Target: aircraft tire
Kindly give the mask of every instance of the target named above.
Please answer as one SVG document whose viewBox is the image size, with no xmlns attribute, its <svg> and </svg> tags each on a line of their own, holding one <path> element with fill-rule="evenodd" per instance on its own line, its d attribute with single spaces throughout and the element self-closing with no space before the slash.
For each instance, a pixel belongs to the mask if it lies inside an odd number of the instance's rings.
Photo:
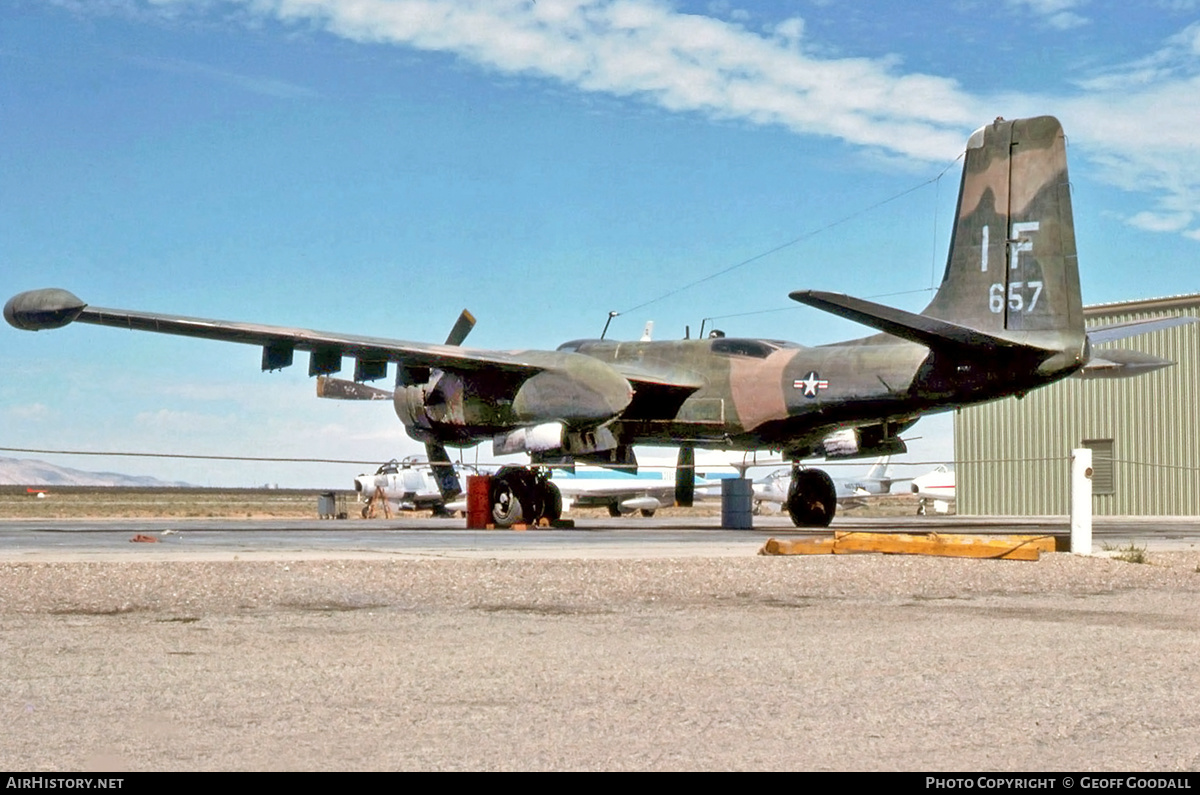
<svg viewBox="0 0 1200 795">
<path fill-rule="evenodd" d="M 519 471 L 502 472 L 493 478 L 489 497 L 493 522 L 497 527 L 506 528 L 514 524 L 528 521 L 529 496 L 524 479 L 518 474 Z"/>
<path fill-rule="evenodd" d="M 655 513 L 655 509 L 641 509 L 640 512 L 641 516 L 645 518 L 652 518 Z"/>
<path fill-rule="evenodd" d="M 618 504 L 614 502 L 607 505 L 609 515 L 614 518 L 618 518 L 622 515 L 620 508 Z"/>
<path fill-rule="evenodd" d="M 530 469 L 522 467 L 514 471 L 514 476 L 518 477 L 524 497 L 520 501 L 523 508 L 523 522 L 527 524 L 534 524 L 544 515 L 546 494 L 543 485 L 544 481 L 540 480 Z"/>
<path fill-rule="evenodd" d="M 561 518 L 562 512 L 562 498 L 561 493 L 557 486 L 552 483 L 546 482 L 545 486 L 543 502 L 543 517 L 552 523 L 557 521 Z"/>
<path fill-rule="evenodd" d="M 788 494 L 787 509 L 796 527 L 826 527 L 830 525 L 836 511 L 836 491 L 830 476 L 823 471 L 814 469 L 794 470 Z"/>
</svg>

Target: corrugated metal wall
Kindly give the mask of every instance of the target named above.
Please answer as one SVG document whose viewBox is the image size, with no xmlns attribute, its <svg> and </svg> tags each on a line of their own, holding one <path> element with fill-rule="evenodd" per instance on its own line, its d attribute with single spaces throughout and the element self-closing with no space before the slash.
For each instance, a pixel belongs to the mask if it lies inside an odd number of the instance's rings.
<svg viewBox="0 0 1200 795">
<path fill-rule="evenodd" d="M 960 411 L 955 416 L 955 440 L 957 509 L 960 514 L 1040 515 L 1069 513 L 1069 455 L 1085 440 L 1113 439 L 1114 494 L 1094 496 L 1093 509 L 1097 515 L 1200 515 L 1200 428 L 1196 425 L 1200 406 L 1200 325 L 1189 324 L 1124 340 L 1105 347 L 1134 349 L 1176 361 L 1175 366 L 1135 378 L 1085 381 L 1073 378 L 1026 395 Z M 1200 317 L 1200 295 L 1087 308 L 1088 326 L 1187 314 Z"/>
</svg>

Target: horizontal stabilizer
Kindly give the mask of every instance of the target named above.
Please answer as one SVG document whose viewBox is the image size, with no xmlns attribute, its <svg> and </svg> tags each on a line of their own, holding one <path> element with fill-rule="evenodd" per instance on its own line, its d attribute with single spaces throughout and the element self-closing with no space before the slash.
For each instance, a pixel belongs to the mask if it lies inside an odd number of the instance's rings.
<svg viewBox="0 0 1200 795">
<path fill-rule="evenodd" d="M 788 294 L 794 300 L 874 328 L 897 337 L 921 344 L 933 349 L 955 348 L 959 349 L 1024 350 L 1048 355 L 1053 352 L 990 335 L 961 325 L 928 316 L 913 313 L 841 294 L 818 291 L 804 290 Z"/>
<path fill-rule="evenodd" d="M 1158 318 L 1114 324 L 1105 326 L 1089 328 L 1086 335 L 1093 346 L 1148 333 L 1189 323 L 1200 322 L 1200 318 L 1188 316 Z"/>
<path fill-rule="evenodd" d="M 1174 361 L 1137 351 L 1118 349 L 1099 349 L 1095 346 L 1178 326 L 1189 323 L 1200 322 L 1200 318 L 1188 316 L 1178 316 L 1147 319 L 1090 328 L 1086 332 L 1092 348 L 1090 361 L 1074 376 L 1085 380 L 1127 378 L 1145 374 L 1173 365 Z"/>
<path fill-rule="evenodd" d="M 1138 376 L 1174 365 L 1173 361 L 1141 352 L 1121 349 L 1102 350 L 1093 350 L 1090 359 L 1086 365 L 1073 375 L 1077 378 L 1087 380 L 1125 378 Z"/>
</svg>

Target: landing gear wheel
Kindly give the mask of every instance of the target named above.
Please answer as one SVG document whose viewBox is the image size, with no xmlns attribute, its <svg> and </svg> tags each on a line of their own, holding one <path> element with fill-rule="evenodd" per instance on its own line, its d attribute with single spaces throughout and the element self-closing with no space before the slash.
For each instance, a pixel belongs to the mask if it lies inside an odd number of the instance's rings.
<svg viewBox="0 0 1200 795">
<path fill-rule="evenodd" d="M 533 525 L 543 518 L 553 522 L 562 516 L 562 497 L 558 487 L 549 481 L 549 472 L 544 468 L 504 467 L 493 478 L 489 497 L 493 521 L 496 526 L 506 528 L 518 523 Z"/>
<path fill-rule="evenodd" d="M 814 469 L 801 470 L 795 469 L 788 492 L 787 509 L 796 527 L 826 527 L 830 525 L 836 511 L 836 491 L 830 476 L 823 471 Z"/>
<path fill-rule="evenodd" d="M 655 513 L 655 509 L 640 509 L 641 516 L 645 518 L 649 518 L 653 517 Z"/>
<path fill-rule="evenodd" d="M 489 496 L 493 521 L 497 527 L 506 528 L 518 523 L 525 522 L 532 512 L 528 510 L 529 506 L 529 495 L 523 478 L 516 471 L 502 472 L 493 478 Z"/>
<path fill-rule="evenodd" d="M 561 518 L 562 510 L 562 498 L 560 490 L 552 483 L 547 482 L 544 486 L 543 505 L 543 517 L 551 523 L 557 522 Z"/>
<path fill-rule="evenodd" d="M 619 507 L 617 503 L 609 503 L 607 507 L 610 517 L 617 518 L 621 516 L 621 512 Z"/>
</svg>

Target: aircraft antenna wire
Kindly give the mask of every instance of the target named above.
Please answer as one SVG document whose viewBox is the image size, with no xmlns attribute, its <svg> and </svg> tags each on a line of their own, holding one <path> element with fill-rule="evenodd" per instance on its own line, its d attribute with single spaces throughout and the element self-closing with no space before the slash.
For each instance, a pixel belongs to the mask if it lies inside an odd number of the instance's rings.
<svg viewBox="0 0 1200 795">
<path fill-rule="evenodd" d="M 624 315 L 641 309 L 727 274 L 809 239 L 861 216 L 919 190 L 932 183 L 936 183 L 965 155 L 964 151 L 935 176 L 891 196 L 810 231 L 804 233 L 786 242 L 686 284 L 670 290 L 656 297 L 617 313 L 616 316 Z"/>
<path fill-rule="evenodd" d="M 374 466 L 378 464 L 378 460 L 333 459 L 296 457 L 276 457 L 117 451 L 102 451 L 60 450 L 0 446 L 0 452 L 32 453 L 46 455 L 67 455 L 234 461 L 279 463 L 330 464 L 364 466 Z M 1049 456 L 978 459 L 968 459 L 949 461 L 943 459 L 893 462 L 898 466 L 911 467 L 950 464 L 958 466 L 981 465 L 1002 463 L 1061 462 L 1069 460 L 1067 456 Z M 1200 472 L 1200 467 L 1190 465 L 1140 461 L 1129 459 L 1114 459 L 1114 463 L 1151 468 L 1188 472 Z M 821 467 L 862 466 L 862 459 L 841 461 L 823 461 Z M 747 468 L 777 466 L 787 463 L 782 461 L 765 461 L 751 464 Z M 476 446 L 476 467 L 501 466 L 503 462 L 485 462 L 480 464 L 478 458 L 478 446 Z M 675 465 L 641 464 L 642 469 L 671 469 Z M 717 464 L 697 465 L 697 468 L 712 468 L 722 466 Z"/>
<path fill-rule="evenodd" d="M 704 321 L 711 321 L 789 311 L 805 310 L 805 306 L 793 305 L 735 313 L 706 317 Z M 898 291 L 880 294 L 862 296 L 870 300 L 933 292 L 934 287 L 927 287 L 910 290 Z"/>
<path fill-rule="evenodd" d="M 930 290 L 936 286 L 936 272 L 937 250 L 939 242 L 938 229 L 938 211 L 940 196 L 940 183 L 941 177 L 946 173 L 945 170 L 936 178 L 935 185 L 935 193 L 932 213 L 933 217 L 933 231 L 931 253 Z"/>
</svg>

